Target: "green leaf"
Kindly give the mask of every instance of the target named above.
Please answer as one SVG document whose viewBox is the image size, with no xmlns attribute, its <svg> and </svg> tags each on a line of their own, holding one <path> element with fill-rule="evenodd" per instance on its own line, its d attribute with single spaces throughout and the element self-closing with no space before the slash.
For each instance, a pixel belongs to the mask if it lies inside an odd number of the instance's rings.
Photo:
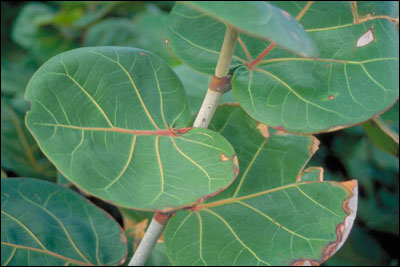
<svg viewBox="0 0 400 267">
<path fill-rule="evenodd" d="M 49 180 L 53 180 L 55 176 L 55 169 L 51 164 L 38 149 L 38 146 L 26 128 L 23 121 L 23 115 L 11 105 L 9 100 L 2 98 L 1 102 L 1 164 L 2 168 L 13 171 L 19 175 L 45 179 Z"/>
<path fill-rule="evenodd" d="M 127 250 L 125 237 L 121 228 L 110 216 L 77 194 L 70 190 L 48 182 L 24 178 L 20 179 L 1 179 L 1 220 L 2 226 L 1 265 L 26 266 L 43 265 L 47 266 L 76 265 L 117 265 L 125 259 Z"/>
<path fill-rule="evenodd" d="M 168 258 L 165 251 L 165 247 L 164 243 L 156 243 L 145 265 L 146 266 L 172 266 L 171 263 Z"/>
<path fill-rule="evenodd" d="M 105 46 L 109 45 L 118 46 L 134 46 L 137 36 L 136 27 L 135 23 L 128 19 L 122 18 L 109 18 L 101 21 L 95 24 L 88 28 L 87 35 L 85 36 L 84 45 L 87 46 Z"/>
<path fill-rule="evenodd" d="M 66 178 L 85 191 L 98 197 L 124 207 L 152 210 L 164 210 L 189 205 L 228 186 L 236 176 L 238 168 L 235 152 L 229 143 L 220 135 L 207 129 L 191 129 L 188 125 L 190 121 L 190 112 L 182 85 L 170 67 L 153 54 L 143 50 L 124 47 L 96 47 L 76 49 L 59 55 L 46 62 L 35 74 L 27 87 L 26 98 L 32 102 L 32 110 L 27 114 L 26 121 L 28 127 L 38 141 L 40 148 Z"/>
<path fill-rule="evenodd" d="M 308 10 L 303 15 L 300 21 L 321 52 L 320 58 L 314 59 L 308 59 L 295 57 L 280 49 L 273 49 L 259 65 L 250 70 L 245 66 L 241 67 L 235 72 L 232 84 L 235 96 L 242 107 L 254 118 L 268 125 L 291 132 L 302 133 L 311 133 L 331 131 L 361 123 L 383 112 L 397 100 L 399 95 L 399 65 L 398 61 L 399 53 L 399 41 L 397 27 L 390 19 L 382 18 L 373 9 L 369 10 L 369 17 L 356 19 L 355 11 L 351 7 L 351 2 L 338 2 L 332 3 L 314 2 Z M 276 4 L 293 15 L 298 14 L 299 8 L 297 3 L 285 2 L 280 2 Z M 390 5 L 386 2 L 372 5 Z"/>
<path fill-rule="evenodd" d="M 165 233 L 166 252 L 174 265 L 238 265 L 242 266 L 259 265 L 301 265 L 320 264 L 338 250 L 346 239 L 351 229 L 357 208 L 357 184 L 355 180 L 341 183 L 323 181 L 320 176 L 314 176 L 314 180 L 304 178 L 303 168 L 317 149 L 319 141 L 311 136 L 298 136 L 275 132 L 265 139 L 266 133 L 265 127 L 251 119 L 238 107 L 225 105 L 219 108 L 212 122 L 213 127 L 221 132 L 236 148 L 241 168 L 238 178 L 231 187 L 205 203 L 194 206 L 191 210 L 181 211 L 169 220 Z"/>
<path fill-rule="evenodd" d="M 175 65 L 179 63 L 179 62 L 170 52 L 168 47 L 166 43 L 166 32 L 167 21 L 168 15 L 163 13 L 155 14 L 142 13 L 135 18 L 135 22 L 137 26 L 138 37 L 137 39 L 136 46 L 150 51 L 154 53 L 160 57 L 170 65 Z"/>
<path fill-rule="evenodd" d="M 243 33 L 241 36 L 251 36 L 266 40 L 273 41 L 284 48 L 304 56 L 318 56 L 317 50 L 314 44 L 294 18 L 284 11 L 277 8 L 265 2 L 253 1 L 243 1 L 227 2 L 217 1 L 212 3 L 190 1 L 188 2 L 178 3 L 171 12 L 168 23 L 167 35 L 172 51 L 185 63 L 203 72 L 212 73 L 212 69 L 215 68 L 224 35 L 225 27 L 224 23 L 231 25 Z M 235 55 L 237 57 L 239 52 L 237 48 Z"/>
<path fill-rule="evenodd" d="M 18 44 L 24 48 L 29 49 L 33 48 L 37 38 L 37 35 L 40 29 L 40 25 L 36 20 L 44 16 L 46 17 L 54 14 L 53 10 L 48 6 L 42 3 L 38 2 L 32 2 L 27 4 L 22 8 L 15 21 L 12 32 L 11 38 Z"/>
<path fill-rule="evenodd" d="M 382 150 L 398 157 L 399 155 L 399 105 L 397 101 L 396 105 L 382 115 L 374 119 L 364 123 L 362 125 L 367 135 L 373 144 L 377 147 Z"/>
</svg>

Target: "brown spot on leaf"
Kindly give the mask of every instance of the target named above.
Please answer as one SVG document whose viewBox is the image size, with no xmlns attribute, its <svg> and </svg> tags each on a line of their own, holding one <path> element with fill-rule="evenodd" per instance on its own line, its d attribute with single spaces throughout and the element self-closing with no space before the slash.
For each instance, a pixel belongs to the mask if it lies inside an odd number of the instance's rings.
<svg viewBox="0 0 400 267">
<path fill-rule="evenodd" d="M 147 54 L 144 52 L 139 52 L 139 55 L 143 55 L 143 56 Z"/>
<path fill-rule="evenodd" d="M 270 134 L 269 133 L 268 126 L 264 124 L 259 122 L 257 126 L 257 128 L 263 136 L 265 139 L 269 138 Z"/>
<path fill-rule="evenodd" d="M 335 97 L 336 96 L 330 95 L 328 98 L 328 100 L 333 100 Z"/>
<path fill-rule="evenodd" d="M 221 153 L 220 156 L 220 160 L 223 162 L 231 160 L 229 158 L 229 157 Z"/>
<path fill-rule="evenodd" d="M 168 45 L 169 44 L 169 40 L 167 39 L 165 39 L 166 44 Z"/>
</svg>

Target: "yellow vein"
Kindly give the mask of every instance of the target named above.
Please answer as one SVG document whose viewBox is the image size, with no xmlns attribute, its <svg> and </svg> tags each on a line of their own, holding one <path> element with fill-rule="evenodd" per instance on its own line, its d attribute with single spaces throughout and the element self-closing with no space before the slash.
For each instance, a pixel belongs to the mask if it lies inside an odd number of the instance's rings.
<svg viewBox="0 0 400 267">
<path fill-rule="evenodd" d="M 200 258 L 206 267 L 207 266 L 208 266 L 206 262 L 203 257 L 202 252 L 202 238 L 203 236 L 202 227 L 203 229 L 202 224 L 202 219 L 199 213 L 197 212 L 194 213 L 197 215 L 199 222 L 199 252 Z"/>
<path fill-rule="evenodd" d="M 171 141 L 176 150 L 184 157 L 194 165 L 198 168 L 207 176 L 208 180 L 208 190 L 210 193 L 211 189 L 211 178 L 207 172 L 205 171 L 203 167 L 202 167 L 196 162 L 187 155 L 180 149 L 179 148 L 175 142 L 174 137 L 171 136 Z"/>
<path fill-rule="evenodd" d="M 22 227 L 31 237 L 41 246 L 43 250 L 48 251 L 48 250 L 44 245 L 32 231 L 20 221 L 16 218 L 8 213 L 2 210 L 1 213 L 5 215 Z"/>
<path fill-rule="evenodd" d="M 68 239 L 73 247 L 76 251 L 85 261 L 89 263 L 90 262 L 83 254 L 76 245 L 69 233 L 60 219 L 58 218 L 48 210 L 45 208 L 44 208 L 31 200 L 24 195 L 22 193 L 18 192 L 19 195 L 27 201 L 43 210 L 44 211 L 49 215 L 56 221 L 57 221 L 60 226 L 65 233 Z"/>
<path fill-rule="evenodd" d="M 157 86 L 158 92 L 159 92 L 160 104 L 160 110 L 162 119 L 165 127 L 166 127 L 167 130 L 169 127 L 165 119 L 165 117 L 163 107 L 163 99 L 162 92 L 160 87 L 158 78 L 157 73 L 150 58 L 148 56 L 148 59 L 153 70 Z"/>
<path fill-rule="evenodd" d="M 193 214 L 194 213 L 189 213 L 181 223 L 176 229 L 172 237 L 171 238 L 171 243 L 175 238 L 176 234 L 178 233 L 181 228 L 186 222 Z"/>
<path fill-rule="evenodd" d="M 222 133 L 229 123 L 234 112 L 231 112 L 226 119 L 225 123 L 224 124 L 220 129 L 219 131 L 218 129 L 218 133 Z"/>
<path fill-rule="evenodd" d="M 119 174 L 110 184 L 103 188 L 103 190 L 107 190 L 120 179 L 127 169 L 133 157 L 133 154 L 135 146 L 137 135 L 134 135 L 131 145 L 131 146 L 128 158 L 125 165 Z"/>
<path fill-rule="evenodd" d="M 156 136 L 155 141 L 155 148 L 156 152 L 157 160 L 159 166 L 161 182 L 161 188 L 159 193 L 150 204 L 152 204 L 157 200 L 158 200 L 160 196 L 161 196 L 164 191 L 164 182 L 165 184 L 164 178 L 164 174 L 161 160 L 159 146 L 159 136 Z"/>
<path fill-rule="evenodd" d="M 352 119 L 349 117 L 344 115 L 333 110 L 328 109 L 324 107 L 314 103 L 304 98 L 300 95 L 290 86 L 285 82 L 278 77 L 267 71 L 262 69 L 253 69 L 255 70 L 264 73 L 277 81 L 287 88 L 287 89 L 301 100 L 306 103 L 310 104 L 322 110 L 336 114 L 339 116 L 349 119 Z"/>
<path fill-rule="evenodd" d="M 266 143 L 267 140 L 265 138 L 264 140 L 258 148 L 256 152 L 250 162 L 245 171 L 235 192 L 232 198 L 235 198 L 239 192 L 240 189 L 249 171 L 253 165 L 255 161 L 262 149 Z"/>
<path fill-rule="evenodd" d="M 89 214 L 88 217 L 91 227 L 95 236 L 96 242 L 96 258 L 98 266 L 100 266 L 102 265 L 100 260 L 99 253 L 99 238 L 96 230 L 91 217 Z M 86 209 L 86 207 L 85 206 L 85 210 L 88 215 L 88 213 Z"/>
<path fill-rule="evenodd" d="M 352 90 L 350 86 L 347 70 L 346 66 L 348 65 L 344 64 L 344 74 L 348 90 L 351 97 L 353 101 L 359 105 L 363 108 L 362 102 L 361 104 L 354 96 L 352 92 Z"/>
<path fill-rule="evenodd" d="M 28 247 L 20 245 L 13 244 L 5 242 L 2 241 L 1 244 L 7 246 L 13 247 L 19 249 L 23 249 L 27 250 L 32 251 L 43 253 L 57 258 L 77 264 L 79 266 L 93 266 L 93 265 L 86 262 L 83 262 L 69 258 L 66 257 L 56 253 L 46 250 L 44 250 L 36 248 Z"/>
<path fill-rule="evenodd" d="M 213 207 L 224 205 L 239 201 L 253 198 L 261 196 L 267 194 L 287 189 L 307 184 L 318 183 L 324 183 L 319 181 L 314 181 L 316 182 L 304 182 L 295 184 L 291 184 L 274 188 L 256 193 L 255 193 L 240 197 L 225 199 L 205 204 L 199 205 L 197 205 L 197 208 L 200 209 L 204 208 Z"/>
<path fill-rule="evenodd" d="M 338 217 L 343 217 L 336 214 L 336 213 L 322 205 L 318 202 L 315 200 L 310 196 L 303 191 L 297 186 L 296 187 L 299 191 L 301 193 L 307 198 L 315 204 L 325 210 L 334 215 Z"/>
<path fill-rule="evenodd" d="M 127 76 L 131 83 L 132 87 L 133 87 L 140 102 L 146 114 L 151 122 L 155 127 L 158 131 L 160 129 L 154 121 L 147 108 L 146 105 L 145 105 L 140 93 L 130 74 L 119 62 L 100 53 L 94 52 L 96 51 L 90 51 L 93 53 L 103 57 L 118 65 L 124 72 Z"/>
<path fill-rule="evenodd" d="M 251 89 L 252 80 L 253 72 L 252 70 L 249 70 L 250 74 L 249 75 L 249 80 L 248 89 L 247 87 L 249 94 L 250 98 L 254 113 L 255 112 L 257 112 L 255 106 L 253 97 Z"/>
<path fill-rule="evenodd" d="M 361 65 L 362 68 L 365 73 L 369 78 L 372 81 L 382 89 L 386 92 L 384 93 L 387 93 L 387 91 L 392 91 L 390 90 L 389 90 L 384 87 L 371 76 L 367 70 L 364 65 Z"/>
<path fill-rule="evenodd" d="M 311 240 L 325 241 L 329 241 L 331 240 L 321 239 L 317 239 L 311 238 L 313 239 L 307 238 L 289 229 L 277 222 L 269 216 L 268 215 L 253 207 L 243 202 L 240 201 L 236 202 L 250 209 L 255 212 L 271 221 L 274 224 L 280 228 L 283 229 L 291 234 L 301 238 L 308 241 Z"/>
<path fill-rule="evenodd" d="M 224 218 L 223 218 L 219 215 L 211 210 L 207 209 L 205 209 L 203 210 L 213 215 L 225 224 L 225 225 L 233 235 L 237 241 L 253 255 L 258 261 L 270 266 L 272 265 L 268 263 L 259 258 L 254 251 L 247 246 L 238 236 L 232 228 L 225 220 Z"/>
<path fill-rule="evenodd" d="M 352 64 L 361 64 L 373 62 L 378 61 L 398 60 L 400 59 L 396 58 L 378 58 L 361 61 L 352 61 L 335 59 L 315 58 L 275 58 L 273 59 L 268 59 L 260 61 L 259 64 L 263 64 L 270 63 L 286 61 L 304 61 L 323 62 L 331 62 L 335 63 Z"/>
<path fill-rule="evenodd" d="M 65 76 L 72 80 L 89 98 L 102 114 L 104 118 L 105 118 L 107 122 L 110 126 L 110 127 L 114 127 L 113 126 L 110 120 L 104 111 L 91 95 L 71 76 L 69 74 L 59 73 L 47 72 L 50 74 L 60 75 Z"/>
<path fill-rule="evenodd" d="M 311 29 L 307 29 L 306 32 L 324 31 L 333 30 L 351 26 L 355 25 L 352 23 L 351 24 L 347 24 L 336 26 L 321 28 Z"/>
<path fill-rule="evenodd" d="M 12 259 L 15 255 L 15 253 L 17 249 L 18 248 L 14 247 L 13 248 L 12 252 L 10 256 L 7 260 L 7 261 L 2 264 L 2 266 L 6 266 L 10 263 Z"/>
<path fill-rule="evenodd" d="M 208 144 L 192 140 L 181 137 L 183 136 L 178 136 L 175 138 L 177 138 L 184 141 L 197 144 L 208 147 L 212 149 L 218 150 L 224 152 L 226 151 L 217 147 L 212 146 Z"/>
</svg>

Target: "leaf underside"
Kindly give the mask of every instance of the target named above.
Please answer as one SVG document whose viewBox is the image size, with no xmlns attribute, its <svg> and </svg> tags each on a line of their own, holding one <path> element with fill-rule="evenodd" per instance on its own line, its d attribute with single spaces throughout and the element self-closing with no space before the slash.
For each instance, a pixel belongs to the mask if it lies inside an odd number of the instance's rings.
<svg viewBox="0 0 400 267">
<path fill-rule="evenodd" d="M 352 226 L 357 206 L 357 181 L 340 182 L 323 182 L 321 168 L 302 170 L 317 148 L 318 142 L 314 137 L 289 135 L 281 132 L 275 132 L 266 140 L 258 130 L 256 122 L 250 118 L 237 106 L 224 105 L 218 109 L 211 126 L 228 139 L 237 149 L 241 170 L 234 184 L 225 191 L 188 211 L 180 211 L 168 223 L 165 233 L 166 252 L 174 265 L 223 265 L 227 266 L 236 265 L 240 266 L 263 265 L 320 264 L 336 252 L 344 242 Z"/>
<path fill-rule="evenodd" d="M 273 3 L 297 18 L 316 45 L 320 53 L 319 58 L 301 58 L 260 39 L 241 33 L 234 54 L 231 68 L 234 72 L 232 86 L 236 99 L 250 116 L 272 127 L 289 132 L 302 133 L 316 133 L 336 130 L 363 122 L 383 112 L 397 101 L 399 93 L 398 64 L 399 52 L 398 33 L 394 20 L 395 14 L 387 13 L 385 7 L 391 7 L 390 3 L 371 3 L 360 10 L 349 2 L 328 3 L 324 2 L 303 3 L 297 2 L 277 2 Z M 184 5 L 177 5 L 170 15 L 168 29 L 170 47 L 184 63 L 202 72 L 212 73 L 215 67 L 223 40 L 225 25 L 214 19 Z M 250 70 L 247 65 L 269 47 L 269 53 Z"/>
<path fill-rule="evenodd" d="M 1 221 L 2 225 L 1 244 L 1 265 L 20 266 L 51 266 L 74 265 L 78 266 L 97 265 L 111 266 L 119 264 L 125 259 L 127 250 L 125 237 L 117 222 L 108 215 L 77 194 L 69 190 L 52 183 L 26 178 L 7 178 L 1 180 Z"/>
<path fill-rule="evenodd" d="M 172 70 L 156 56 L 144 50 L 122 47 L 92 47 L 73 50 L 59 55 L 46 62 L 35 74 L 27 87 L 26 98 L 32 102 L 32 110 L 27 114 L 26 123 L 42 150 L 64 176 L 83 190 L 115 204 L 131 208 L 151 210 L 164 210 L 189 205 L 228 186 L 236 176 L 237 171 L 236 156 L 230 144 L 220 135 L 210 130 L 189 128 L 190 112 L 181 83 Z"/>
</svg>

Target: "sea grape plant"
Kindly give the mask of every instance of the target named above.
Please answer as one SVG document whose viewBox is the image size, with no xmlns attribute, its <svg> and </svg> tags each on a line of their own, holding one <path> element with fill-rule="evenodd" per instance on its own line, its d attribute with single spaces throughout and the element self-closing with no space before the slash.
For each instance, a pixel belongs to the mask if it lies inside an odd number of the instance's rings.
<svg viewBox="0 0 400 267">
<path fill-rule="evenodd" d="M 392 3 L 352 2 L 259 2 L 255 1 L 215 2 L 177 2 L 169 16 L 166 31 L 166 42 L 171 52 L 181 61 L 197 71 L 213 75 L 204 101 L 193 122 L 187 96 L 181 81 L 169 65 L 150 51 L 131 47 L 105 46 L 79 48 L 62 53 L 45 62 L 28 82 L 25 97 L 32 103 L 25 122 L 41 150 L 63 176 L 82 192 L 123 208 L 155 212 L 154 217 L 132 259 L 127 258 L 126 237 L 116 222 L 72 190 L 47 182 L 27 178 L 2 180 L 2 265 L 115 265 L 120 264 L 143 265 L 165 226 L 164 239 L 165 251 L 172 265 L 319 265 L 332 256 L 343 244 L 349 234 L 356 216 L 358 189 L 356 180 L 342 182 L 324 181 L 322 167 L 308 167 L 308 162 L 318 149 L 319 140 L 312 135 L 336 130 L 373 120 L 364 124 L 371 138 L 385 150 L 398 155 L 398 135 L 385 128 L 384 120 L 377 117 L 398 101 L 398 14 Z M 218 106 L 221 95 L 232 89 L 237 102 Z"/>
</svg>

